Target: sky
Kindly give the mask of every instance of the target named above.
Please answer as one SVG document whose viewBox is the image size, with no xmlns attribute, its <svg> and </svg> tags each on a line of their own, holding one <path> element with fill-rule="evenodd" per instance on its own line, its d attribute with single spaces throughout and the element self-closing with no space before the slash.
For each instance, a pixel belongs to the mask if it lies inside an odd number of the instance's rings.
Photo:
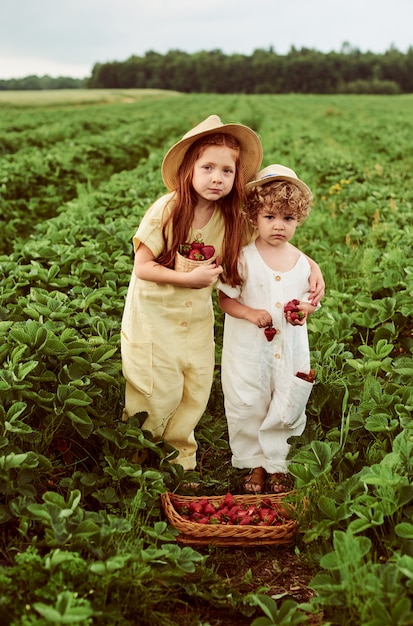
<svg viewBox="0 0 413 626">
<path fill-rule="evenodd" d="M 239 53 L 250 56 L 257 49 L 268 50 L 271 46 L 278 55 L 287 54 L 293 46 L 297 49 L 307 48 L 323 52 L 340 51 L 344 43 L 363 52 L 383 53 L 393 47 L 403 53 L 413 46 L 413 0 L 159 0 L 2 0 L 0 23 L 0 79 L 18 78 L 30 75 L 69 76 L 75 78 L 90 77 L 94 64 L 115 61 L 124 61 L 133 55 L 144 56 L 148 50 L 164 54 L 171 50 L 179 50 L 190 54 L 201 51 L 219 50 L 225 54 Z"/>
</svg>

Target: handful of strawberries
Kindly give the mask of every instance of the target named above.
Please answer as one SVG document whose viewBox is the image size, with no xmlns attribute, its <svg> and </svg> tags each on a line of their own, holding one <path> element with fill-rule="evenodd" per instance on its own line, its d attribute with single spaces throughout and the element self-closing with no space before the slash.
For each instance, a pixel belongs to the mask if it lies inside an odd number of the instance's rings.
<svg viewBox="0 0 413 626">
<path fill-rule="evenodd" d="M 202 261 L 211 259 L 215 255 L 215 250 L 214 246 L 210 245 L 206 245 L 202 240 L 195 240 L 191 243 L 187 242 L 180 244 L 179 249 L 179 253 L 183 256 L 191 260 L 198 261 Z"/>
<path fill-rule="evenodd" d="M 298 299 L 293 299 L 287 303 L 284 307 L 284 314 L 290 313 L 290 320 L 292 321 L 299 320 L 303 320 L 306 315 L 304 311 L 299 308 L 300 302 Z"/>
<path fill-rule="evenodd" d="M 289 321 L 302 320 L 307 316 L 305 312 L 299 308 L 300 302 L 298 299 L 293 299 L 286 303 L 284 307 L 284 313 L 287 320 L 289 315 Z M 277 333 L 277 329 L 275 329 L 271 324 L 264 329 L 264 333 L 267 341 L 271 342 Z"/>
<path fill-rule="evenodd" d="M 273 526 L 285 524 L 286 520 L 290 519 L 288 512 L 278 503 L 273 502 L 270 498 L 264 498 L 259 503 L 255 504 L 237 503 L 232 494 L 227 493 L 221 501 L 211 501 L 207 498 L 198 498 L 184 504 L 171 498 L 171 500 L 176 510 L 183 519 L 200 524 L 250 525 L 259 526 Z"/>
</svg>

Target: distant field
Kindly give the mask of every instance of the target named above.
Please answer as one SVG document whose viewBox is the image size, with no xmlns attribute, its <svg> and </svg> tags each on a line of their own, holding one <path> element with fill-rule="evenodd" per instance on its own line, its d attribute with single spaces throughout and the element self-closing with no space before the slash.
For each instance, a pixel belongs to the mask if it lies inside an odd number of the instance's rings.
<svg viewBox="0 0 413 626">
<path fill-rule="evenodd" d="M 64 90 L 0 91 L 0 107 L 5 106 L 29 107 L 36 106 L 55 106 L 108 103 L 133 102 L 146 98 L 161 97 L 175 95 L 180 95 L 179 92 L 145 89 L 130 89 L 126 90 L 118 89 L 62 89 Z"/>
</svg>

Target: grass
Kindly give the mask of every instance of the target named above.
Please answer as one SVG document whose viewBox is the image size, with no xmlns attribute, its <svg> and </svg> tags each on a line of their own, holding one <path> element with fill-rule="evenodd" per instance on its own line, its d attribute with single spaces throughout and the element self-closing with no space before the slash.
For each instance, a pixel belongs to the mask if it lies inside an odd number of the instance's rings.
<svg viewBox="0 0 413 626">
<path fill-rule="evenodd" d="M 60 90 L 48 90 L 0 91 L 0 107 L 6 107 L 10 106 L 19 107 L 35 107 L 68 106 L 100 104 L 132 103 L 146 98 L 178 96 L 180 92 L 152 89 L 62 89 Z"/>
</svg>

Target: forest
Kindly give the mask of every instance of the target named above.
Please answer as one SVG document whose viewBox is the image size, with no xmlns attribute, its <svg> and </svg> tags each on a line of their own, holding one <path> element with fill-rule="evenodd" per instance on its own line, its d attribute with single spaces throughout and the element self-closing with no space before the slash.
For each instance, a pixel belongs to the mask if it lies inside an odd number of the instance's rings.
<svg viewBox="0 0 413 626">
<path fill-rule="evenodd" d="M 251 55 L 235 54 L 226 55 L 220 50 L 202 51 L 192 54 L 174 49 L 163 55 L 151 50 L 143 56 L 132 56 L 126 60 L 95 64 L 90 76 L 83 79 L 42 77 L 30 76 L 19 79 L 0 80 L 0 90 L 27 90 L 81 88 L 102 89 L 127 88 L 175 90 L 185 93 L 209 93 L 278 94 L 297 93 L 330 94 L 400 94 L 413 92 L 413 46 L 403 53 L 392 47 L 384 53 L 362 52 L 345 43 L 339 52 L 322 53 L 313 49 L 292 47 L 287 55 L 278 55 L 271 46 L 268 50 L 257 49 Z"/>
</svg>

